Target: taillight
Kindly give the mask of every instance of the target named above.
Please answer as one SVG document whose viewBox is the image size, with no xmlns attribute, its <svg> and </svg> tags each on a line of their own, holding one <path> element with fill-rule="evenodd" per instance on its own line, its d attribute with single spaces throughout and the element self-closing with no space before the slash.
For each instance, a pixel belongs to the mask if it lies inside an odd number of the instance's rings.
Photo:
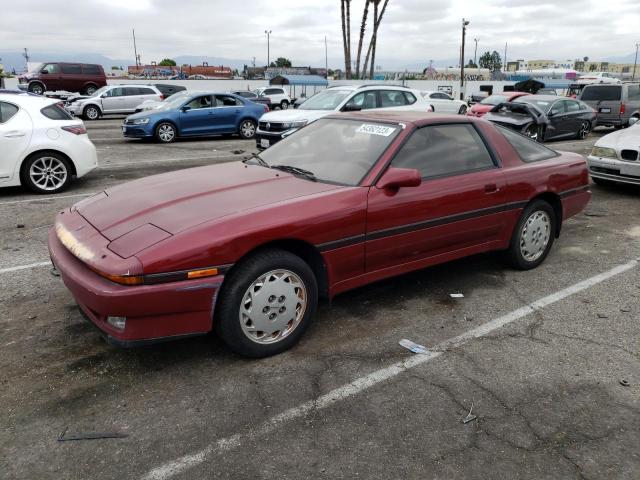
<svg viewBox="0 0 640 480">
<path fill-rule="evenodd" d="M 166 97 L 162 94 L 159 95 L 161 101 L 165 99 Z"/>
<path fill-rule="evenodd" d="M 86 134 L 87 132 L 86 128 L 82 125 L 75 125 L 71 126 L 66 126 L 60 127 L 64 130 L 71 133 L 78 135 Z"/>
<path fill-rule="evenodd" d="M 265 113 L 270 111 L 269 107 L 267 105 L 263 105 L 264 111 Z"/>
<path fill-rule="evenodd" d="M 621 115 L 625 113 L 626 111 L 626 105 L 623 103 L 621 103 L 620 108 L 620 113 Z"/>
</svg>

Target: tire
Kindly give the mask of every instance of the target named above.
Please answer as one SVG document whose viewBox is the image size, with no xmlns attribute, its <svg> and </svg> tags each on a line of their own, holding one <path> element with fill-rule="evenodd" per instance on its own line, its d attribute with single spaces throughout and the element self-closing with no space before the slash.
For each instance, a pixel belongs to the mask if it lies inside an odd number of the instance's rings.
<svg viewBox="0 0 640 480">
<path fill-rule="evenodd" d="M 528 136 L 528 137 L 537 142 L 540 142 L 541 140 L 539 132 L 539 126 L 535 124 L 531 123 L 525 127 L 524 132 L 523 130 L 524 135 Z"/>
<path fill-rule="evenodd" d="M 591 123 L 588 121 L 583 121 L 577 134 L 577 138 L 583 140 L 587 138 L 591 130 Z"/>
<path fill-rule="evenodd" d="M 38 95 L 43 95 L 45 91 L 45 88 L 43 84 L 38 82 L 34 82 L 28 85 L 28 92 Z"/>
<path fill-rule="evenodd" d="M 289 102 L 286 100 L 282 100 L 279 105 L 281 110 L 287 110 L 289 107 Z"/>
<path fill-rule="evenodd" d="M 215 331 L 231 350 L 246 357 L 259 358 L 278 354 L 292 347 L 301 337 L 310 324 L 317 309 L 318 295 L 317 281 L 313 272 L 309 265 L 299 257 L 287 251 L 276 249 L 269 249 L 251 255 L 238 264 L 227 276 L 222 287 L 213 321 Z M 276 330 L 262 331 L 256 329 L 262 327 Z M 296 312 L 293 317 L 289 319 L 290 312 Z M 282 280 L 289 277 L 288 283 Z"/>
<path fill-rule="evenodd" d="M 159 142 L 164 143 L 172 143 L 175 139 L 177 135 L 176 127 L 172 123 L 168 122 L 163 122 L 156 126 L 155 133 L 155 137 Z"/>
<path fill-rule="evenodd" d="M 514 230 L 509 249 L 506 253 L 506 259 L 511 266 L 520 270 L 527 270 L 535 268 L 542 263 L 547 256 L 553 244 L 556 230 L 556 218 L 554 210 L 550 204 L 542 200 L 533 200 L 524 210 Z"/>
<path fill-rule="evenodd" d="M 458 113 L 460 115 L 465 115 L 467 111 L 467 106 L 463 105 L 462 105 L 459 110 Z"/>
<path fill-rule="evenodd" d="M 245 119 L 241 121 L 238 131 L 238 134 L 244 139 L 251 139 L 255 137 L 256 129 L 257 126 L 255 121 L 249 119 Z"/>
<path fill-rule="evenodd" d="M 69 185 L 72 175 L 72 168 L 70 163 L 66 158 L 59 154 L 54 152 L 40 152 L 29 157 L 23 164 L 21 168 L 21 180 L 22 184 L 34 192 L 40 194 L 53 194 L 61 192 Z"/>
<path fill-rule="evenodd" d="M 98 89 L 96 85 L 92 84 L 88 84 L 83 90 L 83 95 L 91 96 Z"/>
<path fill-rule="evenodd" d="M 89 105 L 83 109 L 83 118 L 87 120 L 96 120 L 100 118 L 101 114 L 100 108 L 94 105 Z"/>
</svg>

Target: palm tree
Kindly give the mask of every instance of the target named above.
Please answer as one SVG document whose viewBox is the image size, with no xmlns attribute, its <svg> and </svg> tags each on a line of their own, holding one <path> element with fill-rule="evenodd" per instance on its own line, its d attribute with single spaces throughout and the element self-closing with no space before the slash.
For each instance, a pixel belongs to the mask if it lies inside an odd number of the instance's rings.
<svg viewBox="0 0 640 480">
<path fill-rule="evenodd" d="M 360 66 L 361 56 L 364 39 L 365 34 L 367 17 L 368 15 L 369 5 L 371 2 L 371 0 L 365 0 L 363 15 L 361 24 L 359 41 L 358 46 L 357 52 L 356 71 L 356 76 L 359 80 L 360 76 Z M 363 69 L 363 76 L 364 74 L 364 67 Z"/>
<path fill-rule="evenodd" d="M 372 40 L 372 45 L 373 45 L 371 57 L 370 78 L 373 79 L 374 75 L 375 60 L 377 41 L 377 33 L 389 0 L 385 0 L 382 8 L 378 17 L 378 6 L 381 0 L 372 0 L 374 3 L 374 28 Z"/>
<path fill-rule="evenodd" d="M 345 75 L 347 79 L 351 79 L 351 64 L 350 21 L 350 6 L 351 0 L 341 0 L 342 30 L 345 62 Z"/>
</svg>

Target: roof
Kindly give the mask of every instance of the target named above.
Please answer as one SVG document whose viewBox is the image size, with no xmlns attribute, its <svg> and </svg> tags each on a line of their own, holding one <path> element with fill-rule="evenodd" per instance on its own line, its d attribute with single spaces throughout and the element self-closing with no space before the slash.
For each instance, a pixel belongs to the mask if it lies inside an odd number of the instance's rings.
<svg viewBox="0 0 640 480">
<path fill-rule="evenodd" d="M 328 81 L 326 78 L 316 75 L 278 75 L 270 80 L 270 85 L 296 85 L 319 86 L 328 86 Z"/>
</svg>

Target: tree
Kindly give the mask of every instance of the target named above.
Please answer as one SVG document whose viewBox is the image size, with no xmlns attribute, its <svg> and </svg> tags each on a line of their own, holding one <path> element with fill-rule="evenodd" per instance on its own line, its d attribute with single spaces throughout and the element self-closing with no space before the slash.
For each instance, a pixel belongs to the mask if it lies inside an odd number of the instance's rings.
<svg viewBox="0 0 640 480">
<path fill-rule="evenodd" d="M 493 72 L 496 71 L 500 71 L 502 67 L 502 60 L 500 55 L 496 50 L 491 53 L 487 51 L 479 57 L 479 64 L 480 68 L 488 69 Z"/>
<path fill-rule="evenodd" d="M 159 61 L 158 66 L 175 66 L 177 65 L 175 61 L 173 59 L 165 58 L 160 63 Z"/>
<path fill-rule="evenodd" d="M 275 65 L 280 68 L 287 68 L 292 66 L 292 62 L 288 59 L 283 57 L 278 57 L 276 60 Z"/>
<path fill-rule="evenodd" d="M 594 63 L 592 63 L 589 67 L 589 71 L 595 71 L 597 67 L 598 66 Z"/>
<path fill-rule="evenodd" d="M 474 62 L 473 59 L 469 59 L 468 64 L 467 63 L 466 68 L 477 68 L 477 66 Z"/>
<path fill-rule="evenodd" d="M 586 62 L 590 61 L 589 60 L 589 58 L 590 57 L 587 56 L 583 57 L 583 61 Z"/>
<path fill-rule="evenodd" d="M 347 79 L 351 79 L 351 53 L 350 30 L 350 6 L 351 0 L 341 0 L 341 11 L 342 29 L 345 64 L 345 75 Z"/>
<path fill-rule="evenodd" d="M 377 45 L 377 33 L 389 0 L 385 0 L 385 1 L 381 10 L 378 15 L 378 7 L 381 0 L 370 0 L 374 5 L 374 15 L 373 22 L 374 22 L 372 38 L 371 39 L 365 60 L 363 68 L 363 72 L 366 72 L 369 59 L 371 54 L 370 74 L 370 78 L 374 78 L 373 77 L 375 62 L 375 49 Z"/>
<path fill-rule="evenodd" d="M 272 61 L 269 66 L 271 68 L 275 68 L 277 67 L 276 63 Z"/>
<path fill-rule="evenodd" d="M 366 25 L 369 8 L 370 0 L 365 0 L 365 2 L 361 24 L 360 33 L 357 52 L 356 69 L 356 76 L 359 80 L 360 76 L 360 66 L 362 50 L 366 28 Z"/>
<path fill-rule="evenodd" d="M 491 55 L 491 59 L 493 67 L 490 71 L 500 71 L 502 68 L 502 59 L 500 55 L 497 51 L 493 51 Z"/>
</svg>

